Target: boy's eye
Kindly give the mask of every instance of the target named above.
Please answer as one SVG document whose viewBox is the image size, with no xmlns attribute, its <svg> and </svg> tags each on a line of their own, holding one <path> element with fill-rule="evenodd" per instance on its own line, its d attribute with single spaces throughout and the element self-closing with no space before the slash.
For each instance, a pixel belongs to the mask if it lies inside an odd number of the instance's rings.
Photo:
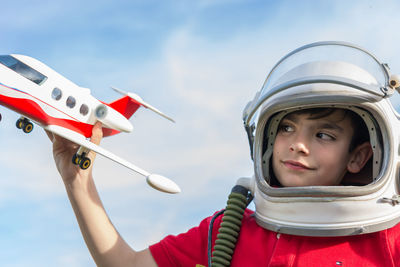
<svg viewBox="0 0 400 267">
<path fill-rule="evenodd" d="M 282 125 L 279 127 L 279 131 L 282 132 L 293 132 L 294 130 L 292 126 L 286 125 Z"/>
<path fill-rule="evenodd" d="M 316 137 L 324 140 L 335 140 L 335 138 L 331 135 L 330 135 L 326 133 L 320 132 L 316 134 Z"/>
</svg>

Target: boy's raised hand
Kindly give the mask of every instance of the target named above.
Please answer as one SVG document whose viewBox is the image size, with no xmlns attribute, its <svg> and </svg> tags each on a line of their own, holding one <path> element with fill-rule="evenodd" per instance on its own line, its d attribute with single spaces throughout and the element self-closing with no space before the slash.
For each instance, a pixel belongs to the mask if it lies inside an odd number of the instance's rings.
<svg viewBox="0 0 400 267">
<path fill-rule="evenodd" d="M 86 170 L 82 170 L 79 166 L 72 163 L 72 158 L 79 148 L 79 145 L 76 144 L 51 132 L 46 131 L 46 133 L 53 144 L 53 155 L 57 168 L 63 179 L 65 183 L 69 183 L 73 181 L 76 177 L 81 176 L 90 175 L 92 171 L 93 164 Z M 90 141 L 99 146 L 101 140 L 103 136 L 102 129 L 102 124 L 98 121 L 94 126 L 92 132 L 92 136 Z M 94 162 L 95 156 L 97 154 L 92 151 L 87 155 L 92 163 Z"/>
<path fill-rule="evenodd" d="M 62 177 L 72 206 L 81 230 L 82 234 L 95 262 L 99 266 L 141 266 L 156 267 L 157 265 L 148 249 L 138 252 L 134 251 L 123 239 L 113 225 L 107 215 L 102 204 L 93 180 L 92 173 L 92 168 L 93 164 L 87 169 L 83 171 L 79 166 L 72 164 L 72 158 L 80 146 L 51 132 L 45 131 L 53 144 L 53 156 L 58 170 Z M 90 141 L 97 145 L 99 145 L 103 135 L 101 122 L 97 122 L 93 127 L 92 134 Z M 93 162 L 96 154 L 92 151 L 86 156 Z"/>
</svg>

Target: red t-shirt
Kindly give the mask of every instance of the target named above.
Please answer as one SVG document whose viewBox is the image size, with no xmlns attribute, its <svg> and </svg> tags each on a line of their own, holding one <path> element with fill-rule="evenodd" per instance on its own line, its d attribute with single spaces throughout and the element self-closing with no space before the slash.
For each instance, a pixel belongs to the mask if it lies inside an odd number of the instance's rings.
<svg viewBox="0 0 400 267">
<path fill-rule="evenodd" d="M 312 237 L 281 234 L 267 230 L 257 225 L 252 211 L 246 210 L 242 223 L 240 233 L 231 262 L 231 267 L 271 266 L 349 266 L 400 266 L 400 224 L 389 229 L 374 233 L 361 235 L 338 237 Z M 207 254 L 208 230 L 211 217 L 203 220 L 200 225 L 191 229 L 187 232 L 176 236 L 168 236 L 158 243 L 150 246 L 150 250 L 159 267 L 170 266 L 207 266 Z M 214 244 L 222 216 L 218 216 L 214 223 L 212 238 Z"/>
</svg>

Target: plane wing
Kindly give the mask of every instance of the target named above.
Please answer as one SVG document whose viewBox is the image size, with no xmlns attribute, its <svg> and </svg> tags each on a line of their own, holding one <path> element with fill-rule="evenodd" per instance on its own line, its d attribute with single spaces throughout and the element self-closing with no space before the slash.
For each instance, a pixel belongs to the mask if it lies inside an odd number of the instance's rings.
<svg viewBox="0 0 400 267">
<path fill-rule="evenodd" d="M 146 178 L 147 183 L 154 188 L 160 191 L 168 193 L 178 193 L 181 191 L 178 185 L 171 180 L 167 178 L 160 175 L 150 173 L 121 158 L 117 156 L 109 151 L 93 143 L 88 140 L 82 135 L 78 133 L 68 129 L 55 125 L 48 125 L 43 127 L 44 129 L 56 134 L 79 145 L 97 153 L 118 163 L 142 175 Z"/>
</svg>

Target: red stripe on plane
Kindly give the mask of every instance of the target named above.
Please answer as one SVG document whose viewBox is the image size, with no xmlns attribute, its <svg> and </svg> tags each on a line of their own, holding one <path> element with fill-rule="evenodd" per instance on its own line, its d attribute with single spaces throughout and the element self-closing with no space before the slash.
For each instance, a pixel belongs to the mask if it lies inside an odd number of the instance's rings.
<svg viewBox="0 0 400 267">
<path fill-rule="evenodd" d="M 38 122 L 44 125 L 57 125 L 74 131 L 85 136 L 87 138 L 92 135 L 92 131 L 93 125 L 81 122 L 69 115 L 49 104 L 23 91 L 8 86 L 0 83 L 0 85 L 7 88 L 18 92 L 26 95 L 38 101 L 71 118 L 72 119 L 61 119 L 50 116 L 34 101 L 23 98 L 16 98 L 0 95 L 0 104 L 7 107 L 12 110 L 20 114 Z M 114 135 L 121 132 L 116 130 L 107 128 L 103 128 L 103 137 Z"/>
<path fill-rule="evenodd" d="M 31 100 L 18 98 L 7 97 L 3 95 L 0 95 L 0 104 L 20 114 L 40 123 L 44 125 L 55 125 L 63 127 L 72 130 L 85 136 L 86 137 L 91 137 L 93 125 L 77 121 L 78 120 L 63 119 L 57 118 L 50 116 L 35 102 Z"/>
</svg>

